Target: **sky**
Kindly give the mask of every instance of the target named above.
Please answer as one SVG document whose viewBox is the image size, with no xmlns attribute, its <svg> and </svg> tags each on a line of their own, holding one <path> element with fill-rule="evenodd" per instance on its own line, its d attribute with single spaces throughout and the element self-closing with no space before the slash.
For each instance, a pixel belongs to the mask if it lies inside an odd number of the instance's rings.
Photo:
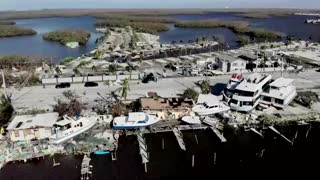
<svg viewBox="0 0 320 180">
<path fill-rule="evenodd" d="M 46 9 L 76 8 L 223 8 L 227 7 L 232 8 L 310 8 L 315 9 L 320 8 L 320 0 L 0 0 L 0 10 L 23 10 Z"/>
</svg>

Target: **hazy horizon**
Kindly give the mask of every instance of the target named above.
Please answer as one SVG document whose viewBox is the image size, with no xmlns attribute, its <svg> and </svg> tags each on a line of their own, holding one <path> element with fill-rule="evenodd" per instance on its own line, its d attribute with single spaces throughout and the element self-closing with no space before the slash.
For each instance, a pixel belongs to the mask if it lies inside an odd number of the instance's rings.
<svg viewBox="0 0 320 180">
<path fill-rule="evenodd" d="M 119 0 L 115 1 L 105 0 L 30 0 L 26 1 L 12 0 L 0 0 L 0 11 L 17 10 L 30 10 L 53 9 L 158 9 L 178 9 L 189 8 L 187 9 L 197 8 L 206 9 L 215 8 L 219 9 L 228 7 L 229 8 L 286 8 L 293 9 L 291 8 L 302 9 L 316 9 L 320 8 L 320 0 L 308 0 L 308 2 L 303 1 L 299 0 L 270 0 L 262 2 L 256 2 L 252 0 L 169 0 L 160 1 L 134 0 Z"/>
</svg>

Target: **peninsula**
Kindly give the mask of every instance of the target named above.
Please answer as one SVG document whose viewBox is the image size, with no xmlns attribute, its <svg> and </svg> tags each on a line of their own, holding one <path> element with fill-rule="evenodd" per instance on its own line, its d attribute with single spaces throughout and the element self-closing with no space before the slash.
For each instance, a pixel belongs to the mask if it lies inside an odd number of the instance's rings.
<svg viewBox="0 0 320 180">
<path fill-rule="evenodd" d="M 43 35 L 43 39 L 50 41 L 55 41 L 60 42 L 60 43 L 65 45 L 70 42 L 77 42 L 81 45 L 85 45 L 89 39 L 90 35 L 90 33 L 84 30 L 71 29 L 67 29 L 65 30 L 59 30 L 50 32 Z"/>
</svg>

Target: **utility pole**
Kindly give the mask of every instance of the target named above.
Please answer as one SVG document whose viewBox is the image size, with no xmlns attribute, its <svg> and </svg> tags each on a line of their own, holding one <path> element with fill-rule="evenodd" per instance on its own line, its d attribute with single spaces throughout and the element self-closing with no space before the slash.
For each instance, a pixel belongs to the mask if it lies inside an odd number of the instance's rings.
<svg viewBox="0 0 320 180">
<path fill-rule="evenodd" d="M 3 68 L 1 71 L 3 83 L 4 93 L 5 98 L 8 100 L 8 98 L 6 90 L 6 84 L 4 74 Z"/>
</svg>

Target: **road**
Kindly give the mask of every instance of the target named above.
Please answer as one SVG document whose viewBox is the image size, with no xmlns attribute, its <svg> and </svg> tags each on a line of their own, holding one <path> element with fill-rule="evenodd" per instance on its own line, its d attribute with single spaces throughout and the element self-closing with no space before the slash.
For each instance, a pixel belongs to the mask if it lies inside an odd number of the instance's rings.
<svg viewBox="0 0 320 180">
<path fill-rule="evenodd" d="M 57 89 L 53 86 L 47 86 L 44 88 L 41 86 L 26 87 L 19 90 L 9 89 L 8 92 L 12 94 L 12 99 L 13 105 L 16 110 L 33 109 L 51 110 L 53 105 L 55 104 L 55 100 L 62 97 L 62 91 L 71 90 L 81 96 L 82 101 L 87 102 L 89 107 L 93 107 L 95 103 L 94 100 L 100 98 L 97 93 L 99 93 L 103 96 L 107 96 L 108 92 L 121 88 L 121 86 L 119 85 L 109 87 L 100 82 L 98 87 L 84 87 L 83 84 L 72 84 L 70 88 L 66 89 Z M 174 97 L 183 92 L 187 87 L 196 87 L 195 82 L 206 79 L 205 77 L 179 77 L 175 78 L 158 79 L 158 82 L 151 82 L 146 84 L 136 81 L 130 81 L 130 91 L 127 99 L 136 99 L 144 96 L 149 92 L 156 92 L 163 97 Z M 291 73 L 293 74 L 284 73 L 284 77 L 294 78 L 298 90 L 305 89 L 317 89 L 320 85 L 320 73 L 310 70 L 298 74 Z M 221 75 L 223 76 L 212 77 L 208 78 L 214 91 L 219 91 L 228 80 L 231 75 Z M 275 78 L 280 76 L 280 73 L 274 73 L 273 76 Z"/>
</svg>

